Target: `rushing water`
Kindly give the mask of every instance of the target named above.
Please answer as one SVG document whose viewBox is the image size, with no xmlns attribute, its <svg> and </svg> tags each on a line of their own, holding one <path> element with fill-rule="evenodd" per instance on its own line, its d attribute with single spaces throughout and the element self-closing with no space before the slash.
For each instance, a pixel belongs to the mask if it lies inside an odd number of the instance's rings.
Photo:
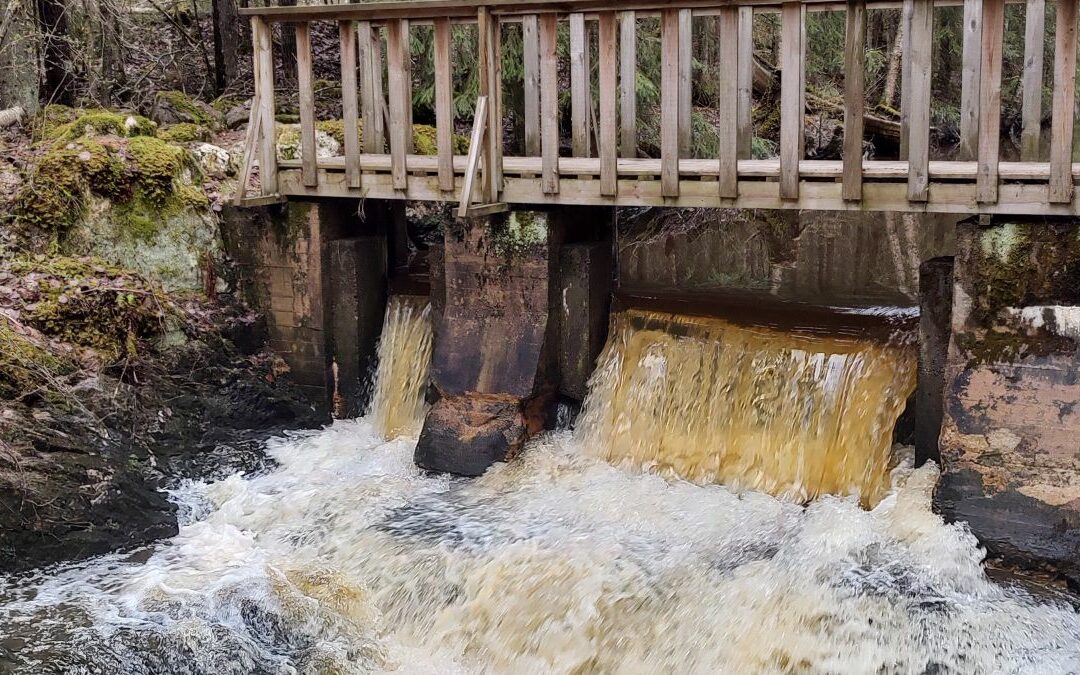
<svg viewBox="0 0 1080 675">
<path fill-rule="evenodd" d="M 547 673 L 1063 673 L 1080 671 L 1080 618 L 1075 609 L 988 581 L 981 567 L 982 552 L 963 525 L 945 525 L 929 508 L 935 468 L 912 470 L 905 460 L 891 474 L 892 489 L 869 511 L 855 499 L 825 496 L 806 506 L 759 492 L 733 490 L 614 466 L 569 431 L 551 432 L 531 442 L 521 457 L 470 481 L 423 475 L 411 462 L 415 438 L 388 440 L 370 417 L 271 441 L 266 449 L 279 465 L 271 471 L 208 483 L 188 482 L 172 493 L 183 514 L 180 535 L 145 551 L 101 558 L 0 581 L 0 672 L 62 673 Z M 404 400 L 417 401 L 416 387 L 397 388 Z"/>
</svg>

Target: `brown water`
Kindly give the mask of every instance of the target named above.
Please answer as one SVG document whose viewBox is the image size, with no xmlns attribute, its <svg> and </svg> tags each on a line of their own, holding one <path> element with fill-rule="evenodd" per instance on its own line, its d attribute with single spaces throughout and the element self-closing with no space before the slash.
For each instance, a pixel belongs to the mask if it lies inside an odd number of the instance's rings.
<svg viewBox="0 0 1080 675">
<path fill-rule="evenodd" d="M 384 363 L 378 389 L 380 398 L 399 391 L 414 417 L 382 428 L 372 416 L 273 440 L 266 450 L 279 464 L 272 472 L 183 485 L 172 494 L 183 520 L 179 535 L 138 554 L 110 555 L 21 577 L 0 577 L 0 672 L 100 674 L 397 673 L 913 673 L 1067 673 L 1080 671 L 1080 617 L 1072 605 L 1034 598 L 1021 588 L 992 583 L 981 568 L 982 552 L 963 524 L 947 525 L 929 509 L 936 468 L 912 469 L 906 449 L 898 448 L 888 487 L 871 510 L 851 498 L 824 496 L 806 506 L 747 488 L 695 482 L 607 462 L 589 437 L 607 438 L 583 418 L 576 434 L 554 431 L 530 442 L 521 457 L 472 481 L 427 475 L 411 463 L 416 438 L 384 435 L 383 430 L 416 429 L 423 417 L 417 387 L 428 364 L 414 358 L 429 337 L 394 309 L 387 313 L 386 353 L 414 364 Z M 848 385 L 881 396 L 878 388 L 860 385 L 850 358 L 866 346 L 840 350 Z M 649 400 L 625 395 L 616 406 L 633 425 L 632 406 Z M 666 333 L 643 341 L 677 353 Z M 851 456 L 878 457 L 879 447 L 864 451 L 850 443 Z M 779 433 L 754 436 L 778 448 L 784 443 Z M 828 396 L 806 393 L 806 401 L 818 403 Z M 674 426 L 688 444 L 698 437 Z M 769 354 L 760 336 L 747 340 Z M 807 393 L 823 389 L 811 378 Z"/>
<path fill-rule="evenodd" d="M 869 505 L 877 502 L 888 488 L 893 427 L 915 385 L 916 357 L 913 348 L 851 338 L 735 325 L 722 320 L 630 308 L 616 315 L 611 336 L 595 370 L 580 426 L 583 445 L 611 462 L 628 464 L 695 481 L 721 483 L 736 491 L 757 490 L 801 502 L 826 494 L 856 495 Z"/>
</svg>

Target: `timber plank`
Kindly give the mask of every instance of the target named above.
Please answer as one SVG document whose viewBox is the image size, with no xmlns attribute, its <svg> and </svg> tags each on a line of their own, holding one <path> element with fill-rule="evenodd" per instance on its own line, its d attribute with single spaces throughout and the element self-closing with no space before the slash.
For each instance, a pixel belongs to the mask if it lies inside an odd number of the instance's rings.
<svg viewBox="0 0 1080 675">
<path fill-rule="evenodd" d="M 729 7 L 719 15 L 719 21 L 718 96 L 719 101 L 717 130 L 719 151 L 719 197 L 726 199 L 733 199 L 737 197 L 738 181 L 737 171 L 739 136 L 739 112 L 740 100 L 739 81 L 740 65 L 739 22 L 739 12 L 737 7 Z"/>
<path fill-rule="evenodd" d="M 1022 80 L 1022 112 L 1021 161 L 1038 161 L 1041 132 L 1044 45 L 1045 35 L 1045 0 L 1027 0 L 1025 15 L 1025 50 Z"/>
<path fill-rule="evenodd" d="M 979 139 L 978 152 L 977 201 L 981 203 L 994 203 L 998 197 L 998 174 L 1000 131 L 1001 77 L 1004 17 L 1004 0 L 983 0 L 982 61 L 981 65 Z"/>
<path fill-rule="evenodd" d="M 448 191 L 453 190 L 454 183 L 452 135 L 454 127 L 454 120 L 452 96 L 451 62 L 451 25 L 448 18 L 436 19 L 434 27 L 434 63 L 437 152 L 439 160 L 438 176 L 441 189 Z"/>
<path fill-rule="evenodd" d="M 931 65 L 933 18 L 933 0 L 912 0 L 909 43 L 911 48 L 910 68 L 907 73 L 911 81 L 906 93 L 910 98 L 904 123 L 907 128 L 909 173 L 908 178 L 908 199 L 914 201 L 926 201 L 929 182 L 928 172 L 931 88 Z"/>
<path fill-rule="evenodd" d="M 860 200 L 862 196 L 862 165 L 864 128 L 865 86 L 865 53 L 866 9 L 863 0 L 849 0 L 847 4 L 845 37 L 844 96 L 844 130 L 842 195 L 845 200 Z"/>
<path fill-rule="evenodd" d="M 962 45 L 960 131 L 960 141 L 958 153 L 958 160 L 975 160 L 978 153 L 979 123 L 981 116 L 979 108 L 980 102 L 980 87 L 982 79 L 982 47 L 983 13 L 982 0 L 964 0 L 962 35 Z"/>
<path fill-rule="evenodd" d="M 361 184 L 359 117 L 358 107 L 359 101 L 357 82 L 357 41 L 355 27 L 352 21 L 340 21 L 339 26 L 339 39 L 341 74 L 342 108 L 344 144 L 344 151 L 346 162 L 347 183 L 350 188 L 359 188 Z"/>
<path fill-rule="evenodd" d="M 781 83 L 780 156 L 780 196 L 785 199 L 797 199 L 799 194 L 798 166 L 802 156 L 804 116 L 804 74 L 803 14 L 801 2 L 787 2 L 782 5 L 781 16 L 781 58 L 782 64 Z"/>
<path fill-rule="evenodd" d="M 1074 142 L 1075 86 L 1077 35 L 1077 0 L 1057 0 L 1055 46 L 1055 75 L 1052 114 L 1049 189 L 1048 196 L 1050 203 L 1067 203 L 1073 199 L 1073 184 L 1069 172 Z"/>
<path fill-rule="evenodd" d="M 524 130 L 525 154 L 531 156 L 541 156 L 540 118 L 540 93 L 538 20 L 534 14 L 522 18 L 524 99 Z"/>
<path fill-rule="evenodd" d="M 617 91 L 618 69 L 617 40 L 617 20 L 614 12 L 606 12 L 599 16 L 598 37 L 600 129 L 599 155 L 601 160 L 600 175 L 602 196 L 613 196 L 617 195 L 617 157 L 618 153 L 617 122 Z"/>
<path fill-rule="evenodd" d="M 661 173 L 662 193 L 664 197 L 677 197 L 679 193 L 679 141 L 680 137 L 679 74 L 679 38 L 680 26 L 678 10 L 664 10 L 661 21 Z"/>
<path fill-rule="evenodd" d="M 403 190 L 407 188 L 408 181 L 405 163 L 405 158 L 408 153 L 408 138 L 412 129 L 407 127 L 408 114 L 406 108 L 411 106 L 411 100 L 406 98 L 408 90 L 405 84 L 405 71 L 403 63 L 406 57 L 405 44 L 408 38 L 404 31 L 404 25 L 400 19 L 390 22 L 387 28 L 387 55 L 389 95 L 390 151 L 394 184 L 396 189 Z"/>
<path fill-rule="evenodd" d="M 636 38 L 636 14 L 632 11 L 619 12 L 620 32 L 619 48 L 620 52 L 620 156 L 627 158 L 637 157 L 637 106 L 636 77 L 637 73 Z"/>
<path fill-rule="evenodd" d="M 739 159 L 747 159 L 751 158 L 753 133 L 752 126 L 753 84 L 753 18 L 754 14 L 753 7 L 741 5 L 738 9 L 739 20 L 738 37 L 738 135 L 737 150 Z"/>
<path fill-rule="evenodd" d="M 559 190 L 559 137 L 557 63 L 557 17 L 553 13 L 539 16 L 540 55 L 542 162 L 542 185 L 544 194 L 557 194 Z"/>
<path fill-rule="evenodd" d="M 573 13 L 569 15 L 571 95 L 571 125 L 572 155 L 578 157 L 591 157 L 590 119 L 591 101 L 590 71 L 588 61 L 588 51 L 587 34 L 583 13 Z"/>
</svg>

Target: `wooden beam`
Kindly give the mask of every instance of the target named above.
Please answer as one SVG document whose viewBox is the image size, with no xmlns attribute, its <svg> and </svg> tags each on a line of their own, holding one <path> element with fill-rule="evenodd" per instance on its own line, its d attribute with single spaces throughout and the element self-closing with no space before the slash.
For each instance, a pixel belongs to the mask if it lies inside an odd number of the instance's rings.
<svg viewBox="0 0 1080 675">
<path fill-rule="evenodd" d="M 246 196 L 247 187 L 249 182 L 256 149 L 260 141 L 261 112 L 258 97 L 258 83 L 255 87 L 256 93 L 251 105 L 248 126 L 245 132 L 244 150 L 239 170 L 236 191 L 232 200 L 234 205 L 240 206 Z"/>
<path fill-rule="evenodd" d="M 299 118 L 301 142 L 302 173 L 305 185 L 312 186 L 317 184 L 318 176 L 316 168 L 317 149 L 316 144 L 314 99 L 310 23 L 295 24 Z"/>
<path fill-rule="evenodd" d="M 1077 0 L 1057 0 L 1056 16 L 1054 84 L 1052 115 L 1049 192 L 1049 201 L 1053 203 L 1069 203 L 1073 198 L 1073 181 L 1071 172 L 1074 141 L 1075 87 L 1077 38 Z"/>
<path fill-rule="evenodd" d="M 726 7 L 719 15 L 719 52 L 717 62 L 720 66 L 717 71 L 718 81 L 718 113 L 717 128 L 719 152 L 719 194 L 722 199 L 733 199 L 737 197 L 738 180 L 737 171 L 739 132 L 739 74 L 741 69 L 739 35 L 739 12 L 737 7 Z"/>
<path fill-rule="evenodd" d="M 559 190 L 559 147 L 557 33 L 557 16 L 553 14 L 544 14 L 539 17 L 541 101 L 542 171 L 542 189 L 545 194 L 557 194 Z"/>
<path fill-rule="evenodd" d="M 407 189 L 407 174 L 405 164 L 405 158 L 408 152 L 411 129 L 408 125 L 409 114 L 407 109 L 411 107 L 411 102 L 408 98 L 408 88 L 405 82 L 406 73 L 404 62 L 407 57 L 406 48 L 408 37 L 403 20 L 394 20 L 387 25 L 387 58 L 389 85 L 388 94 L 389 98 L 390 148 L 393 182 L 395 189 L 403 190 Z"/>
<path fill-rule="evenodd" d="M 263 196 L 278 193 L 276 145 L 276 128 L 274 94 L 274 73 L 272 47 L 272 36 L 269 24 L 261 19 L 253 17 L 252 24 L 254 51 L 254 62 L 257 74 L 257 85 L 256 98 L 260 106 L 261 135 L 260 170 L 260 183 Z"/>
<path fill-rule="evenodd" d="M 661 194 L 665 197 L 677 197 L 679 193 L 679 141 L 680 137 L 679 82 L 679 38 L 680 26 L 678 10 L 664 10 L 661 19 L 661 179 L 662 187 Z"/>
<path fill-rule="evenodd" d="M 741 6 L 738 10 L 739 19 L 738 52 L 738 159 L 750 159 L 752 152 L 752 139 L 753 135 L 752 122 L 753 88 L 753 7 Z"/>
<path fill-rule="evenodd" d="M 342 108 L 344 144 L 344 152 L 346 159 L 347 186 L 355 189 L 361 186 L 360 146 L 357 74 L 357 41 L 354 22 L 346 20 L 339 22 L 339 39 L 341 74 Z"/>
<path fill-rule="evenodd" d="M 636 79 L 637 72 L 636 39 L 636 16 L 633 11 L 619 12 L 620 32 L 619 48 L 620 52 L 620 156 L 626 158 L 637 157 L 637 108 Z"/>
<path fill-rule="evenodd" d="M 692 142 L 692 77 L 693 69 L 692 36 L 692 11 L 688 9 L 679 9 L 678 14 L 679 29 L 678 50 L 678 103 L 679 125 L 679 158 L 691 158 L 693 151 Z"/>
<path fill-rule="evenodd" d="M 617 46 L 617 20 L 614 12 L 607 12 L 599 15 L 598 38 L 599 98 L 600 109 L 599 130 L 600 135 L 599 154 L 601 161 L 601 195 L 614 197 L 617 193 L 617 157 L 618 153 L 617 114 L 618 61 Z"/>
<path fill-rule="evenodd" d="M 583 13 L 571 13 L 569 17 L 571 109 L 571 123 L 572 155 L 579 157 L 591 157 L 590 115 L 591 105 L 591 90 L 587 34 Z"/>
<path fill-rule="evenodd" d="M 980 112 L 979 107 L 982 64 L 982 35 L 983 17 L 982 0 L 964 0 L 963 8 L 960 129 L 960 140 L 957 158 L 961 160 L 975 160 L 978 153 L 978 145 Z"/>
<path fill-rule="evenodd" d="M 981 67 L 982 80 L 980 84 L 980 107 L 977 184 L 976 197 L 979 203 L 992 203 L 998 200 L 998 175 L 1000 128 L 1001 78 L 1004 14 L 1004 0 L 983 0 L 982 62 Z"/>
<path fill-rule="evenodd" d="M 800 2 L 787 2 L 782 5 L 781 16 L 781 60 L 782 64 L 781 81 L 780 156 L 780 196 L 785 199 L 797 199 L 799 192 L 798 164 L 802 157 L 804 120 L 804 77 L 803 10 Z"/>
<path fill-rule="evenodd" d="M 1023 93 L 1022 106 L 1021 161 L 1037 161 L 1039 157 L 1041 130 L 1043 73 L 1043 61 L 1045 34 L 1045 0 L 1027 0 L 1025 18 L 1025 50 L 1022 86 Z"/>
<path fill-rule="evenodd" d="M 909 43 L 911 48 L 910 68 L 908 72 L 911 82 L 907 90 L 910 99 L 907 109 L 907 127 L 909 172 L 908 177 L 908 198 L 913 201 L 926 201 L 929 181 L 928 173 L 931 89 L 931 68 L 933 17 L 933 0 L 913 0 L 910 26 L 911 30 Z"/>
<path fill-rule="evenodd" d="M 865 85 L 865 53 L 866 9 L 864 0 L 848 0 L 846 14 L 844 79 L 845 83 L 842 197 L 846 200 L 860 200 L 862 196 L 862 164 L 864 131 Z"/>
<path fill-rule="evenodd" d="M 523 54 L 523 75 L 525 154 L 529 156 L 541 156 L 540 118 L 539 45 L 538 22 L 536 15 L 530 15 L 522 18 Z"/>
<path fill-rule="evenodd" d="M 447 17 L 435 20 L 433 46 L 434 64 L 437 152 L 439 159 L 439 184 L 441 189 L 449 191 L 454 189 L 454 175 L 452 163 L 453 152 L 452 141 L 454 126 L 454 117 L 452 97 L 451 60 L 451 23 Z"/>
</svg>

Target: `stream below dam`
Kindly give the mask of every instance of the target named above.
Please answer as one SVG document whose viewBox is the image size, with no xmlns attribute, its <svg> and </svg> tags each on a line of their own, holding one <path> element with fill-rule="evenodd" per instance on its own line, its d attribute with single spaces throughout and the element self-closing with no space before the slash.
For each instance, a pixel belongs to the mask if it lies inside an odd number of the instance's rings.
<svg viewBox="0 0 1080 675">
<path fill-rule="evenodd" d="M 274 467 L 213 481 L 187 479 L 170 492 L 182 519 L 179 535 L 150 547 L 0 579 L 0 673 L 663 673 L 1074 673 L 1080 671 L 1080 615 L 1072 601 L 989 580 L 982 564 L 984 553 L 964 524 L 946 524 L 930 509 L 936 466 L 913 468 L 908 448 L 886 448 L 896 459 L 880 483 L 873 474 L 874 499 L 824 494 L 809 502 L 793 497 L 792 481 L 723 485 L 614 461 L 634 452 L 601 447 L 621 422 L 587 410 L 577 429 L 552 430 L 530 441 L 521 456 L 471 480 L 424 474 L 412 462 L 424 382 L 409 356 L 430 347 L 430 333 L 416 328 L 424 313 L 389 317 L 373 413 L 317 431 L 291 433 L 265 444 Z M 806 360 L 797 394 L 818 402 L 836 386 L 856 393 L 884 378 L 873 368 L 860 380 L 852 358 Z M 609 351 L 609 377 L 639 351 L 646 369 L 626 366 L 634 377 L 665 373 L 670 354 L 633 346 Z M 733 422 L 729 434 L 763 443 L 774 437 Z M 628 397 L 609 381 L 604 405 Z M 847 438 L 843 457 L 859 457 Z M 386 424 L 404 433 L 387 441 Z M 750 462 L 748 470 L 768 471 L 768 464 Z M 689 443 L 705 433 L 687 427 Z M 837 404 L 838 415 L 850 417 L 853 409 Z M 784 405 L 788 418 L 800 407 Z"/>
</svg>

